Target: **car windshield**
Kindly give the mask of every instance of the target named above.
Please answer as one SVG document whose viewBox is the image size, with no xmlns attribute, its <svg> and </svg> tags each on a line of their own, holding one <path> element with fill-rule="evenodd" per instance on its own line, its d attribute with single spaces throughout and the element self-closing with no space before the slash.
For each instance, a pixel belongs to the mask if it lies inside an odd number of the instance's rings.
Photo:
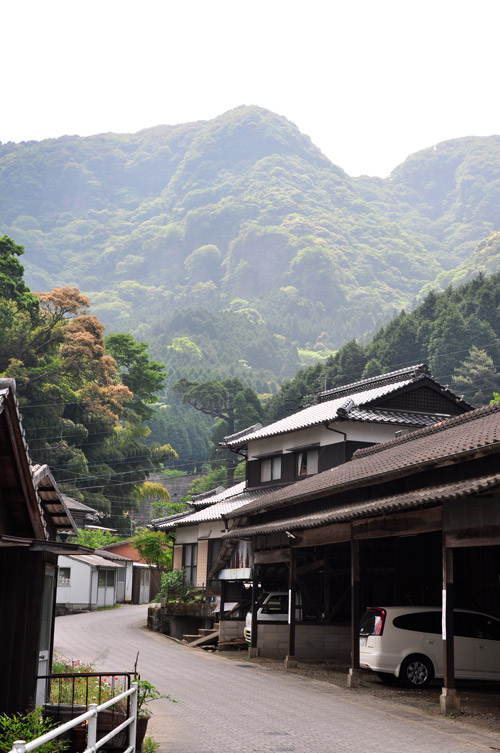
<svg viewBox="0 0 500 753">
<path fill-rule="evenodd" d="M 380 634 L 384 615 L 382 610 L 370 609 L 365 612 L 360 624 L 360 635 L 376 635 Z"/>
</svg>

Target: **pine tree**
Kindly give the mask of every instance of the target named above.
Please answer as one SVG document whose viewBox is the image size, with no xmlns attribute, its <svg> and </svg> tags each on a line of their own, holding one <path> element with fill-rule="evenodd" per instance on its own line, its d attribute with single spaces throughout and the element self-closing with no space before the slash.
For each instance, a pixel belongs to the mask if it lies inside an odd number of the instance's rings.
<svg viewBox="0 0 500 753">
<path fill-rule="evenodd" d="M 489 355 L 483 350 L 472 345 L 469 355 L 459 367 L 455 369 L 452 385 L 453 390 L 459 394 L 463 394 L 466 400 L 478 407 L 490 404 L 494 391 L 498 391 L 500 378 Z"/>
</svg>

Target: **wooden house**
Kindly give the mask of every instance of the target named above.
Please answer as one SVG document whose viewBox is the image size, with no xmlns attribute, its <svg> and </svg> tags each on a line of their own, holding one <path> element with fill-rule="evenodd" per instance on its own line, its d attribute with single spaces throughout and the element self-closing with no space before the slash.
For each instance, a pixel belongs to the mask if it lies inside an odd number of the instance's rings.
<svg viewBox="0 0 500 753">
<path fill-rule="evenodd" d="M 202 509 L 152 522 L 157 530 L 175 531 L 174 568 L 184 570 L 187 581 L 201 588 L 211 587 L 219 591 L 221 602 L 244 603 L 248 600 L 248 575 L 253 564 L 253 541 L 244 538 L 230 539 L 223 536 L 229 518 L 235 516 L 239 508 L 252 502 L 257 504 L 264 495 L 307 481 L 350 460 L 356 451 L 390 440 L 471 410 L 471 406 L 434 380 L 426 365 L 421 364 L 320 393 L 311 400 L 312 404 L 290 416 L 266 426 L 257 425 L 225 438 L 221 445 L 247 458 L 245 482 L 226 490 L 218 490 L 193 499 L 193 505 Z M 242 625 L 235 625 L 236 613 L 230 616 L 231 624 L 225 625 L 226 617 L 221 613 L 221 637 L 243 630 Z M 343 630 L 334 639 L 349 652 L 348 631 Z M 282 589 L 283 585 L 278 566 L 275 571 L 275 585 Z"/>
</svg>

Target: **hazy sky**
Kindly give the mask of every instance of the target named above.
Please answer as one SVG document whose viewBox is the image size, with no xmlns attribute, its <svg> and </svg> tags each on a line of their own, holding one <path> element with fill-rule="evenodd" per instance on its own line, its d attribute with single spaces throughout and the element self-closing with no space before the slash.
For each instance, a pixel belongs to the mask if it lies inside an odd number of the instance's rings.
<svg viewBox="0 0 500 753">
<path fill-rule="evenodd" d="M 103 132 L 133 132 L 150 126 L 210 119 L 240 104 L 257 104 L 289 118 L 335 163 L 352 175 L 367 174 L 385 176 L 411 153 L 453 137 L 500 133 L 499 58 L 500 0 L 342 0 L 133 0 L 21 0 L 2 4 L 0 141 L 38 140 L 69 134 L 88 135 Z"/>
</svg>

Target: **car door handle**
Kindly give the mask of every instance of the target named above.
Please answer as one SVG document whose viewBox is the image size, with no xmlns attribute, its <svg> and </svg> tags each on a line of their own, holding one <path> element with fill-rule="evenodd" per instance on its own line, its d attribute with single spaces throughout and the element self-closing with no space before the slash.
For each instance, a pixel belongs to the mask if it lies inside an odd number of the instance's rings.
<svg viewBox="0 0 500 753">
<path fill-rule="evenodd" d="M 485 650 L 487 649 L 487 646 L 479 644 L 477 646 L 478 649 Z"/>
<path fill-rule="evenodd" d="M 436 641 L 432 640 L 426 640 L 427 644 L 434 645 L 436 644 Z"/>
</svg>

